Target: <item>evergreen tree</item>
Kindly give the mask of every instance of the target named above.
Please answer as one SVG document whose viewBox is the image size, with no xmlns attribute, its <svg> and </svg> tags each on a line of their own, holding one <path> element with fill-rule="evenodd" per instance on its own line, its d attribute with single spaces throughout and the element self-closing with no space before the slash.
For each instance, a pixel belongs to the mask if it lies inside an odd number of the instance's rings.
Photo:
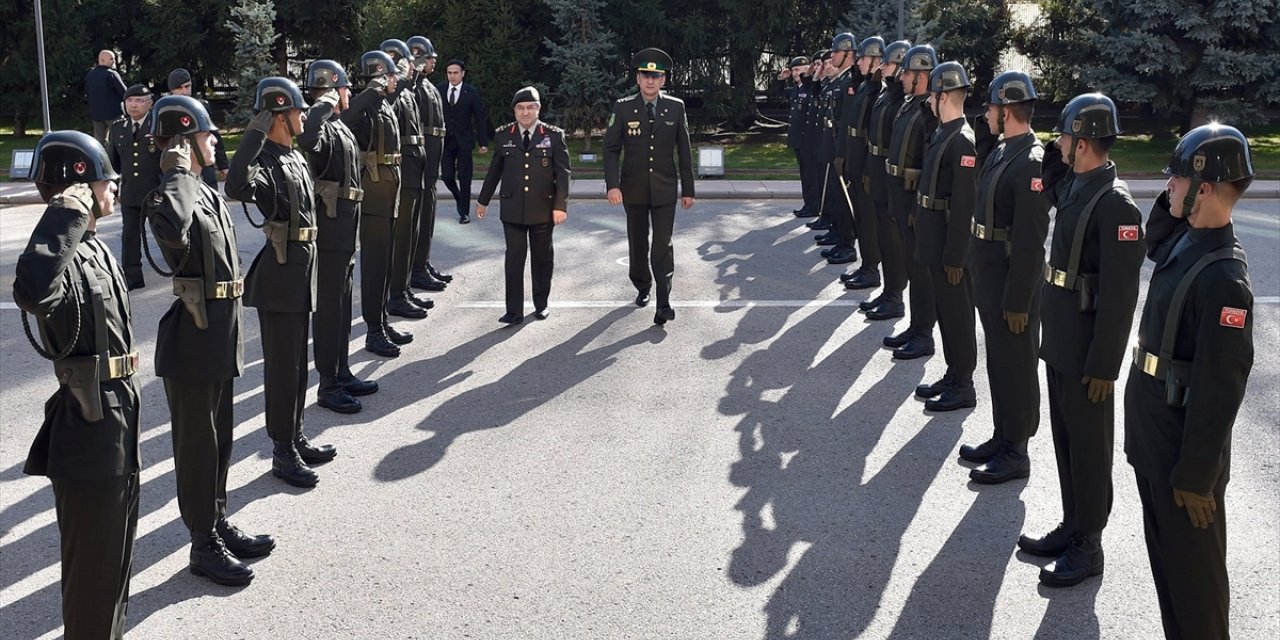
<svg viewBox="0 0 1280 640">
<path fill-rule="evenodd" d="M 278 37 L 274 29 L 275 10 L 273 0 L 239 0 L 231 10 L 231 17 L 225 24 L 233 35 L 235 43 L 235 63 L 238 90 L 236 106 L 231 119 L 235 122 L 246 122 L 252 117 L 256 86 L 261 78 L 278 74 L 271 55 L 272 47 Z"/>
<path fill-rule="evenodd" d="M 1014 47 L 1032 61 L 1034 69 L 1025 69 L 1035 77 L 1036 89 L 1042 101 L 1063 102 L 1090 89 L 1082 78 L 1082 70 L 1096 61 L 1094 56 L 1110 54 L 1098 51 L 1099 34 L 1105 30 L 1106 22 L 1096 11 L 1092 0 L 1042 0 L 1038 3 L 1039 15 L 1032 24 L 1015 29 L 1011 39 Z"/>
<path fill-rule="evenodd" d="M 994 75 L 1002 54 L 1008 46 L 1011 23 L 1011 16 L 1007 2 L 1003 0 L 919 0 L 915 7 L 920 25 L 919 35 L 912 42 L 932 44 L 938 52 L 939 61 L 955 61 L 961 63 L 970 75 L 974 95 L 984 95 Z"/>
<path fill-rule="evenodd" d="M 868 37 L 879 35 L 885 39 L 886 43 L 899 39 L 898 34 L 899 6 L 897 2 L 854 2 L 839 23 L 841 28 L 854 34 L 860 41 Z M 917 7 L 919 0 L 903 0 L 904 7 L 904 30 L 902 38 L 912 40 L 920 31 L 920 22 Z"/>
<path fill-rule="evenodd" d="M 551 54 L 543 58 L 543 62 L 559 70 L 560 78 L 552 95 L 561 107 L 563 125 L 570 134 L 582 128 L 586 141 L 586 152 L 591 149 L 591 131 L 602 119 L 613 96 L 612 85 L 613 80 L 612 65 L 617 56 L 614 43 L 616 36 L 602 27 L 600 15 L 605 7 L 605 0 L 544 0 L 551 10 L 554 23 L 561 33 L 559 42 L 543 39 Z"/>
</svg>

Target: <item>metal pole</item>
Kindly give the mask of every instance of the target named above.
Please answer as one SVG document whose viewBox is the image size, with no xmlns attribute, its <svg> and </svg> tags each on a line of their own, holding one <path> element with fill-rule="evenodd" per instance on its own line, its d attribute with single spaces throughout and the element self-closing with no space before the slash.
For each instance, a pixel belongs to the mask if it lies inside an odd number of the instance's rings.
<svg viewBox="0 0 1280 640">
<path fill-rule="evenodd" d="M 48 92 L 48 86 L 46 70 L 42 19 L 41 0 L 36 0 L 34 5 L 37 47 L 37 60 L 41 91 L 43 124 L 45 133 L 51 131 L 51 122 Z"/>
<path fill-rule="evenodd" d="M 905 38 L 905 0 L 898 0 L 897 27 L 897 39 L 901 40 Z"/>
</svg>

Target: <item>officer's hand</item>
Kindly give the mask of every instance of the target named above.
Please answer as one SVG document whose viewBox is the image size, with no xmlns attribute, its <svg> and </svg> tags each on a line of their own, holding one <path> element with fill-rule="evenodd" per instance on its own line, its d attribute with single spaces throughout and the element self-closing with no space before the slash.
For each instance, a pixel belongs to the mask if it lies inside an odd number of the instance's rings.
<svg viewBox="0 0 1280 640">
<path fill-rule="evenodd" d="M 617 188 L 607 190 L 607 196 L 608 202 L 612 205 L 617 205 L 622 204 L 623 198 L 621 190 Z"/>
<path fill-rule="evenodd" d="M 695 197 L 682 197 L 681 201 L 683 209 L 687 210 L 693 207 L 695 201 Z"/>
<path fill-rule="evenodd" d="M 951 286 L 956 286 L 960 284 L 962 280 L 964 272 L 963 267 L 944 266 L 943 269 L 946 274 L 948 282 Z"/>
<path fill-rule="evenodd" d="M 162 173 L 167 173 L 175 169 L 179 169 L 190 172 L 191 167 L 191 147 L 188 140 L 184 135 L 173 139 L 168 147 L 162 154 L 159 162 Z"/>
<path fill-rule="evenodd" d="M 1107 397 L 1111 395 L 1114 389 L 1114 381 L 1105 380 L 1084 376 L 1081 383 L 1088 385 L 1088 397 L 1091 402 L 1098 403 L 1105 401 Z"/>
<path fill-rule="evenodd" d="M 980 157 L 986 157 L 990 152 L 998 143 L 998 136 L 991 133 L 988 121 L 987 114 L 984 112 L 976 118 L 974 126 L 975 140 L 975 145 Z"/>
<path fill-rule="evenodd" d="M 1191 522 L 1194 527 L 1204 529 L 1214 522 L 1213 514 L 1216 509 L 1216 501 L 1212 494 L 1199 494 L 1174 488 L 1173 494 L 1176 505 L 1186 509 Z"/>
<path fill-rule="evenodd" d="M 477 203 L 475 209 L 476 217 L 482 221 L 485 217 L 487 212 L 487 206 L 483 205 Z"/>
<path fill-rule="evenodd" d="M 274 113 L 268 110 L 264 109 L 253 116 L 247 126 L 247 130 L 260 131 L 264 133 L 268 133 L 272 125 L 274 118 Z"/>
<path fill-rule="evenodd" d="M 843 176 L 844 172 L 844 167 L 845 163 L 844 158 L 840 157 L 836 157 L 833 161 L 833 168 L 835 173 L 839 176 Z"/>
<path fill-rule="evenodd" d="M 228 169 L 222 169 L 217 171 L 217 180 L 223 182 L 226 180 L 228 173 Z"/>
<path fill-rule="evenodd" d="M 563 223 L 567 220 L 567 212 L 562 210 L 553 210 L 552 214 L 553 220 L 554 225 L 559 225 Z"/>
<path fill-rule="evenodd" d="M 320 96 L 316 98 L 316 102 L 322 102 L 334 107 L 338 106 L 339 98 L 337 91 L 333 89 L 326 89 Z"/>
<path fill-rule="evenodd" d="M 1044 153 L 1042 159 L 1042 167 L 1050 167 L 1055 165 L 1064 163 L 1062 152 L 1056 139 L 1044 146 Z"/>
<path fill-rule="evenodd" d="M 61 194 L 64 198 L 73 200 L 84 206 L 88 211 L 93 211 L 95 202 L 95 196 L 92 188 L 89 183 L 74 183 L 64 189 Z"/>
<path fill-rule="evenodd" d="M 386 96 L 389 90 L 389 82 L 385 76 L 377 76 L 369 80 L 367 86 L 373 89 L 381 95 Z"/>
<path fill-rule="evenodd" d="M 1029 322 L 1029 313 L 1006 312 L 1002 313 L 1011 333 L 1015 335 L 1021 335 L 1026 329 Z"/>
<path fill-rule="evenodd" d="M 480 146 L 478 151 L 482 154 L 487 154 L 488 152 L 488 147 L 486 146 Z"/>
</svg>

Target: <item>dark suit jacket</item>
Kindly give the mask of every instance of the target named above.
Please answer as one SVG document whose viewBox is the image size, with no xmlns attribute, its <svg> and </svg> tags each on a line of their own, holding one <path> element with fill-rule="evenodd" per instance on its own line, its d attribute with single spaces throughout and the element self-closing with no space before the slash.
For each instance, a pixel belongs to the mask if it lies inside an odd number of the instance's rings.
<svg viewBox="0 0 1280 640">
<path fill-rule="evenodd" d="M 108 153 L 111 162 L 121 176 L 119 198 L 122 205 L 132 207 L 140 207 L 149 193 L 159 185 L 161 180 L 161 171 L 159 165 L 160 151 L 148 136 L 151 125 L 151 117 L 148 113 L 141 124 L 137 133 L 133 133 L 131 119 L 126 116 L 113 123 L 108 133 Z"/>
<path fill-rule="evenodd" d="M 443 109 L 446 131 L 446 140 L 453 139 L 460 149 L 470 150 L 476 146 L 488 146 L 487 124 L 484 104 L 479 92 L 475 87 L 465 82 L 461 84 L 456 103 L 449 103 L 449 86 L 447 82 L 437 86 L 443 103 Z"/>
<path fill-rule="evenodd" d="M 566 211 L 570 176 L 570 160 L 563 130 L 539 121 L 532 126 L 529 149 L 523 149 L 523 136 L 517 123 L 511 123 L 496 130 L 494 136 L 495 147 L 489 170 L 476 202 L 487 207 L 496 188 L 501 180 L 501 218 L 503 222 L 530 225 L 552 222 L 552 210 Z"/>
<path fill-rule="evenodd" d="M 111 121 L 120 117 L 124 113 L 122 103 L 127 89 L 118 73 L 113 69 L 98 64 L 85 75 L 85 88 L 89 104 L 91 120 L 98 121 Z"/>
<path fill-rule="evenodd" d="M 644 100 L 640 94 L 620 99 L 614 103 L 604 139 L 605 178 L 608 189 L 621 188 L 625 204 L 652 206 L 668 205 L 677 202 L 677 178 L 680 184 L 679 197 L 694 197 L 695 193 L 690 140 L 684 102 L 679 99 L 660 93 L 655 106 L 656 122 L 649 123 Z"/>
</svg>

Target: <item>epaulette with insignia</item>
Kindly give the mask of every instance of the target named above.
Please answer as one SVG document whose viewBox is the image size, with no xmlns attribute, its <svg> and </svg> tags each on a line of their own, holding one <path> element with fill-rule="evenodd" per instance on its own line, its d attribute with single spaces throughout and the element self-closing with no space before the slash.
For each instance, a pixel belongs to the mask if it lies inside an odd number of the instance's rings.
<svg viewBox="0 0 1280 640">
<path fill-rule="evenodd" d="M 623 103 L 635 99 L 639 94 L 632 94 L 616 100 L 617 103 Z"/>
<path fill-rule="evenodd" d="M 663 93 L 661 97 L 668 99 L 680 104 L 684 104 L 683 100 L 677 97 Z"/>
</svg>

